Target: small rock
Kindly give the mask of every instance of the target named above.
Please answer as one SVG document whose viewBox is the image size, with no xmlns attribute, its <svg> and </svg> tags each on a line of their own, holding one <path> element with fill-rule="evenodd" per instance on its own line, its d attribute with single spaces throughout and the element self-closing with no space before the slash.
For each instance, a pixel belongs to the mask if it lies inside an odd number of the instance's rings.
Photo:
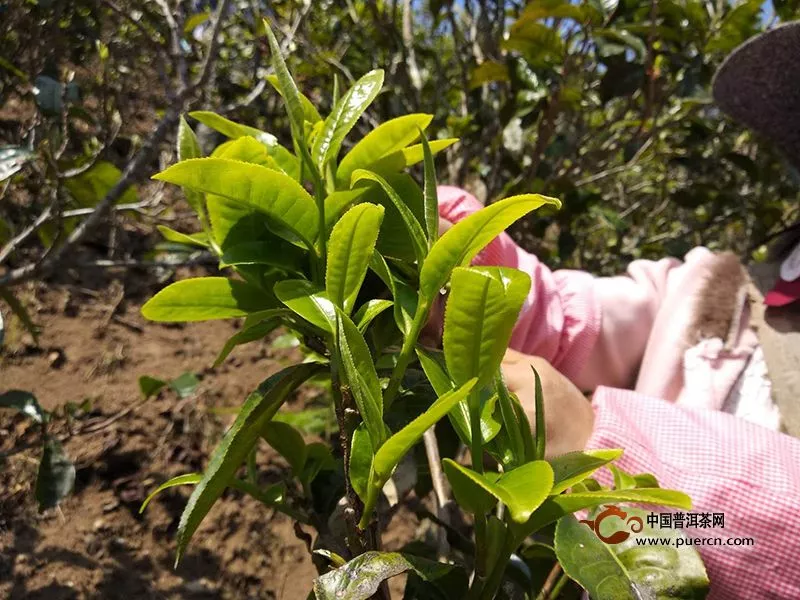
<svg viewBox="0 0 800 600">
<path fill-rule="evenodd" d="M 123 537 L 118 536 L 112 539 L 110 544 L 112 549 L 117 550 L 125 550 L 130 548 L 130 545 L 127 540 Z"/>
<path fill-rule="evenodd" d="M 93 526 L 93 530 L 97 531 L 102 530 L 106 528 L 106 525 L 103 519 L 99 518 L 94 521 Z"/>
<path fill-rule="evenodd" d="M 102 509 L 104 513 L 112 512 L 113 511 L 117 509 L 120 505 L 119 501 L 115 499 L 103 505 Z"/>
<path fill-rule="evenodd" d="M 48 361 L 51 368 L 55 369 L 59 369 L 65 363 L 66 359 L 64 352 L 60 349 L 56 349 L 48 353 Z"/>
</svg>

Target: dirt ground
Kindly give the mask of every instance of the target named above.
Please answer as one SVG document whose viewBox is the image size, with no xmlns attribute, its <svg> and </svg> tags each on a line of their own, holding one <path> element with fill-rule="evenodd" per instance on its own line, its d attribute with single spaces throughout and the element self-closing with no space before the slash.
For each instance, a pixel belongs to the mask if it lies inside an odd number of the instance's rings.
<svg viewBox="0 0 800 600">
<path fill-rule="evenodd" d="M 89 282 L 63 275 L 65 283 L 33 284 L 22 293 L 43 331 L 38 349 L 22 335 L 0 354 L 0 390 L 20 389 L 33 391 L 46 409 L 90 398 L 92 411 L 75 426 L 98 429 L 68 438 L 63 445 L 78 469 L 75 490 L 59 509 L 38 515 L 32 491 L 38 458 L 36 450 L 12 453 L 0 467 L 0 597 L 14 599 L 143 598 L 272 598 L 290 600 L 306 598 L 316 573 L 302 541 L 295 537 L 290 519 L 229 491 L 207 516 L 178 569 L 173 569 L 176 529 L 190 488 L 180 487 L 162 493 L 141 516 L 137 512 L 144 497 L 161 482 L 177 474 L 200 471 L 232 416 L 210 408 L 238 405 L 261 380 L 295 358 L 296 349 L 276 349 L 267 341 L 241 346 L 218 370 L 209 368 L 223 342 L 239 324 L 227 320 L 178 326 L 148 323 L 139 314 L 140 304 L 158 287 L 145 272 L 128 271 L 123 279 L 110 278 Z M 189 370 L 202 380 L 194 395 L 181 400 L 171 389 L 141 405 L 137 379 L 143 374 L 169 380 Z M 32 439 L 27 421 L 4 410 L 0 416 L 0 453 L 15 449 Z M 286 464 L 263 444 L 258 459 L 263 478 L 271 482 L 286 477 Z M 284 410 L 297 410 L 314 402 L 313 391 L 292 400 Z M 396 523 L 383 542 L 390 550 L 402 542 Z M 394 518 L 406 521 L 401 529 L 414 531 L 413 517 L 401 514 Z"/>
</svg>

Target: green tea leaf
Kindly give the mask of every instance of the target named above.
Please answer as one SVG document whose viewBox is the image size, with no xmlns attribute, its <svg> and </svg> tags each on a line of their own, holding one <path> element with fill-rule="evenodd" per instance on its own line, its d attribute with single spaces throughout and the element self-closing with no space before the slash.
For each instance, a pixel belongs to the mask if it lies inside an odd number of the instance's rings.
<svg viewBox="0 0 800 600">
<path fill-rule="evenodd" d="M 401 150 L 418 139 L 420 130 L 426 129 L 434 116 L 426 114 L 410 114 L 387 121 L 380 125 L 355 144 L 342 160 L 336 172 L 336 181 L 338 187 L 350 186 L 352 172 L 358 169 L 369 169 L 375 162 L 388 155 Z"/>
<path fill-rule="evenodd" d="M 526 523 L 519 526 L 518 536 L 526 537 L 547 525 L 556 521 L 565 515 L 603 504 L 614 503 L 654 504 L 658 505 L 679 507 L 687 510 L 691 509 L 691 500 L 687 495 L 677 491 L 658 488 L 616 491 L 612 490 L 601 490 L 593 492 L 585 492 L 555 495 L 548 498 Z"/>
<path fill-rule="evenodd" d="M 294 312 L 316 327 L 327 333 L 332 334 L 336 331 L 336 309 L 327 294 L 312 283 L 305 280 L 286 280 L 277 283 L 273 289 L 278 299 Z"/>
<path fill-rule="evenodd" d="M 314 105 L 305 95 L 298 91 L 298 95 L 303 109 L 303 119 L 313 125 L 323 120 L 322 118 Z M 283 97 L 283 91 L 280 85 L 277 75 L 272 74 L 266 77 L 267 80 L 279 94 Z"/>
<path fill-rule="evenodd" d="M 369 166 L 369 170 L 385 175 L 391 173 L 402 171 L 409 167 L 417 164 L 423 161 L 424 157 L 424 150 L 422 144 L 409 146 L 385 156 Z M 442 139 L 430 141 L 430 148 L 433 156 L 460 140 L 456 138 Z"/>
<path fill-rule="evenodd" d="M 331 231 L 334 226 L 344 212 L 355 203 L 371 189 L 367 187 L 360 187 L 350 190 L 342 190 L 333 192 L 328 195 L 325 200 L 325 219 L 326 231 Z"/>
<path fill-rule="evenodd" d="M 179 161 L 196 158 L 201 158 L 203 155 L 199 142 L 194 132 L 188 124 L 183 116 L 180 116 L 177 139 L 177 155 Z M 197 214 L 201 222 L 205 222 L 205 208 L 204 199 L 202 194 L 193 190 L 188 189 L 184 189 L 184 194 L 189 205 Z"/>
<path fill-rule="evenodd" d="M 185 372 L 178 377 L 172 380 L 168 383 L 169 387 L 182 399 L 192 396 L 196 390 L 200 382 L 196 375 L 191 372 Z"/>
<path fill-rule="evenodd" d="M 262 432 L 262 436 L 265 441 L 282 456 L 286 459 L 290 466 L 294 475 L 299 476 L 303 471 L 307 457 L 307 450 L 305 442 L 302 435 L 291 425 L 287 423 L 278 421 L 270 421 L 265 426 Z"/>
<path fill-rule="evenodd" d="M 163 380 L 145 375 L 139 377 L 138 382 L 140 392 L 145 400 L 153 396 L 157 395 L 163 388 L 167 386 L 167 382 Z"/>
<path fill-rule="evenodd" d="M 55 507 L 71 492 L 74 486 L 76 471 L 74 466 L 64 451 L 60 443 L 55 439 L 48 437 L 45 441 L 41 460 L 39 466 L 35 488 L 35 495 L 40 511 Z"/>
<path fill-rule="evenodd" d="M 519 466 L 528 461 L 537 460 L 530 422 L 528 421 L 527 416 L 518 399 L 510 393 L 499 374 L 495 379 L 495 386 L 498 397 L 498 401 L 503 422 L 503 429 L 508 437 L 513 457 L 513 466 Z"/>
<path fill-rule="evenodd" d="M 213 364 L 214 368 L 218 367 L 230 354 L 236 346 L 260 340 L 267 336 L 271 332 L 281 324 L 281 319 L 286 316 L 291 315 L 290 311 L 283 309 L 272 309 L 270 310 L 257 312 L 250 315 L 260 314 L 258 319 L 245 323 L 242 329 L 228 339 Z"/>
<path fill-rule="evenodd" d="M 350 453 L 349 472 L 351 484 L 353 489 L 365 504 L 368 500 L 370 474 L 372 470 L 373 452 L 371 437 L 366 427 L 365 423 L 361 423 L 355 430 L 353 434 Z"/>
<path fill-rule="evenodd" d="M 560 201 L 535 194 L 528 194 L 509 198 L 493 204 L 467 217 L 453 226 L 434 244 L 423 265 L 420 274 L 420 296 L 430 302 L 448 280 L 453 269 L 458 266 L 466 265 L 476 256 L 478 252 L 517 219 L 545 204 L 551 204 L 560 208 Z"/>
<path fill-rule="evenodd" d="M 204 248 L 209 248 L 208 238 L 204 233 L 190 234 L 185 234 L 174 230 L 168 227 L 161 225 L 156 225 L 158 230 L 166 241 L 197 247 Z"/>
<path fill-rule="evenodd" d="M 465 399 L 476 383 L 475 378 L 467 381 L 458 388 L 443 395 L 427 410 L 402 429 L 390 437 L 380 448 L 375 455 L 373 468 L 377 476 L 383 480 L 387 479 L 400 461 L 405 455 L 422 437 L 425 431 L 435 424 L 443 417 L 457 404 Z"/>
<path fill-rule="evenodd" d="M 626 570 L 608 546 L 604 544 L 586 524 L 581 523 L 570 514 L 560 519 L 556 527 L 555 542 L 556 553 L 564 572 L 586 589 L 592 598 L 606 598 L 616 600 L 637 600 L 645 596 L 631 580 Z"/>
<path fill-rule="evenodd" d="M 383 420 L 383 405 L 381 388 L 370 351 L 362 335 L 347 315 L 337 309 L 337 335 L 336 342 L 346 379 L 371 439 L 373 450 L 377 452 L 386 439 L 386 427 Z"/>
<path fill-rule="evenodd" d="M 203 158 L 180 162 L 153 177 L 154 178 L 230 199 L 247 208 L 262 212 L 274 222 L 287 229 L 301 240 L 311 250 L 319 232 L 319 217 L 315 202 L 300 184 L 284 174 L 259 165 L 218 158 Z"/>
<path fill-rule="evenodd" d="M 410 331 L 417 306 L 417 300 L 416 295 L 411 288 L 395 278 L 390 270 L 384 257 L 376 250 L 373 254 L 372 258 L 370 262 L 370 267 L 387 286 L 394 300 L 394 319 L 399 330 L 405 335 Z"/>
<path fill-rule="evenodd" d="M 432 584 L 446 597 L 456 598 L 465 595 L 467 588 L 467 574 L 460 567 L 432 561 L 412 555 L 393 552 L 368 551 L 358 556 L 339 568 L 320 576 L 314 583 L 314 593 L 317 600 L 365 600 L 375 594 L 383 581 L 410 570 L 423 580 Z"/>
<path fill-rule="evenodd" d="M 227 487 L 233 488 L 246 493 L 267 506 L 271 506 L 280 509 L 280 505 L 284 498 L 286 490 L 285 485 L 281 483 L 270 486 L 263 490 L 253 485 L 237 479 L 232 479 L 229 483 Z M 165 490 L 182 485 L 193 485 L 199 483 L 203 477 L 203 473 L 192 473 L 178 476 L 177 476 L 163 483 L 147 496 L 139 510 L 139 514 L 142 514 L 147 507 L 156 496 Z"/>
<path fill-rule="evenodd" d="M 220 259 L 222 267 L 245 265 L 267 265 L 288 271 L 304 273 L 308 260 L 308 254 L 301 249 L 278 238 L 274 238 L 269 241 L 250 241 L 237 244 L 226 247 Z"/>
<path fill-rule="evenodd" d="M 322 129 L 315 139 L 312 150 L 312 158 L 320 172 L 324 172 L 324 168 L 327 162 L 337 158 L 342 143 L 345 137 L 381 90 L 383 84 L 384 74 L 383 70 L 377 69 L 368 73 L 358 80 L 336 104 L 331 113 L 325 120 Z"/>
<path fill-rule="evenodd" d="M 278 43 L 268 21 L 264 19 L 263 23 L 271 54 L 271 62 L 286 106 L 293 138 L 300 148 L 305 146 L 304 123 L 304 111 L 300 93 L 286 65 Z"/>
<path fill-rule="evenodd" d="M 326 288 L 331 301 L 346 313 L 350 314 L 367 271 L 379 233 L 384 213 L 383 207 L 372 204 L 364 203 L 356 206 L 347 211 L 333 228 L 328 244 L 328 257 L 326 275 Z"/>
<path fill-rule="evenodd" d="M 266 425 L 291 393 L 306 380 L 323 370 L 324 366 L 314 363 L 305 363 L 289 367 L 265 380 L 248 398 L 230 429 L 226 432 L 222 440 L 215 450 L 201 481 L 194 490 L 180 519 L 177 536 L 176 566 L 181 559 L 192 536 L 206 515 L 233 477 L 234 473 L 244 461 Z"/>
<path fill-rule="evenodd" d="M 541 379 L 535 368 L 531 366 L 535 382 L 535 392 L 534 396 L 535 404 L 535 438 L 534 457 L 538 460 L 544 459 L 546 452 L 546 424 L 544 412 L 544 403 Z"/>
<path fill-rule="evenodd" d="M 304 467 L 302 471 L 298 476 L 305 489 L 308 489 L 311 484 L 320 472 L 325 471 L 330 471 L 335 469 L 336 462 L 332 454 L 330 449 L 325 443 L 310 443 L 306 447 L 306 459 Z"/>
<path fill-rule="evenodd" d="M 247 283 L 222 277 L 203 277 L 178 281 L 163 289 L 147 302 L 141 310 L 144 317 L 152 321 L 171 322 L 197 321 L 240 317 L 256 311 L 271 308 L 273 303 L 261 290 Z"/>
<path fill-rule="evenodd" d="M 0 408 L 13 409 L 23 413 L 37 423 L 45 423 L 48 419 L 48 413 L 42 408 L 37 399 L 32 393 L 20 390 L 10 390 L 0 395 Z"/>
<path fill-rule="evenodd" d="M 588 477 L 598 469 L 622 456 L 623 450 L 602 450 L 594 450 L 571 452 L 548 460 L 554 472 L 555 481 L 551 495 L 559 494 Z"/>
<path fill-rule="evenodd" d="M 705 598 L 709 590 L 709 580 L 702 560 L 696 548 L 688 544 L 677 546 L 677 540 L 685 537 L 680 529 L 655 528 L 647 524 L 648 511 L 632 507 L 624 507 L 626 530 L 631 534 L 627 539 L 614 544 L 607 544 L 608 549 L 614 554 L 625 569 L 632 582 L 644 592 L 645 597 L 654 597 L 660 600 L 691 598 L 699 600 Z M 609 517 L 599 525 L 604 536 L 612 535 L 622 525 L 618 517 Z M 643 538 L 670 540 L 668 545 L 652 546 L 648 545 L 640 546 L 637 541 Z M 608 523 L 612 531 L 605 531 L 604 523 Z M 635 519 L 643 526 L 638 528 Z"/>
<path fill-rule="evenodd" d="M 456 385 L 477 376 L 479 388 L 491 382 L 499 367 L 506 349 L 520 309 L 530 287 L 530 277 L 519 270 L 501 267 L 458 267 L 453 270 L 451 282 L 451 292 L 446 306 L 443 342 L 448 371 Z"/>
<path fill-rule="evenodd" d="M 443 462 L 449 481 L 452 473 L 457 471 L 472 482 L 476 486 L 502 502 L 507 506 L 513 520 L 518 523 L 525 523 L 536 509 L 545 501 L 551 490 L 553 483 L 553 472 L 549 464 L 544 461 L 534 461 L 516 468 L 498 477 L 494 474 L 480 474 L 446 458 Z M 472 498 L 484 498 L 476 491 L 472 491 Z M 462 480 L 457 475 L 454 480 Z M 478 503 L 484 504 L 485 498 Z M 460 482 L 460 487 L 464 488 L 464 484 Z"/>
<path fill-rule="evenodd" d="M 374 319 L 385 310 L 393 306 L 393 302 L 388 300 L 378 299 L 373 299 L 364 303 L 354 315 L 353 319 L 359 331 L 364 334 L 366 330 Z"/>
<path fill-rule="evenodd" d="M 609 469 L 614 477 L 614 486 L 616 490 L 634 489 L 638 486 L 634 477 L 623 471 L 614 465 L 609 465 Z"/>
<path fill-rule="evenodd" d="M 210 128 L 222 134 L 231 139 L 237 139 L 246 136 L 251 136 L 267 147 L 272 147 L 277 145 L 277 139 L 273 135 L 254 128 L 236 123 L 211 111 L 195 111 L 189 113 L 189 116 Z M 196 158 L 194 157 L 186 156 L 185 158 Z M 179 160 L 185 160 L 182 156 Z"/>
<path fill-rule="evenodd" d="M 424 259 L 427 252 L 427 244 L 424 232 L 419 222 L 410 209 L 388 182 L 382 177 L 376 173 L 359 169 L 355 171 L 352 176 L 352 184 L 362 180 L 368 180 L 376 182 L 383 190 L 399 212 L 406 228 L 411 238 L 415 255 L 420 265 Z"/>
<path fill-rule="evenodd" d="M 443 470 L 453 490 L 454 495 L 459 507 L 473 515 L 485 515 L 497 504 L 497 498 L 484 487 L 483 481 L 493 484 L 501 474 L 489 472 L 481 475 L 462 467 L 456 462 L 446 458 L 443 462 Z M 476 481 L 474 476 L 481 478 L 481 482 Z"/>
<path fill-rule="evenodd" d="M 425 223 L 427 232 L 428 248 L 430 249 L 437 240 L 439 233 L 439 220 L 437 187 L 434 160 L 432 152 L 427 138 L 421 129 L 419 133 L 423 148 L 424 162 L 424 205 Z"/>
<path fill-rule="evenodd" d="M 437 395 L 441 396 L 451 390 L 453 385 L 451 378 L 447 372 L 443 354 L 418 347 L 417 354 L 424 371 Z M 487 397 L 482 392 L 481 397 L 481 410 L 480 425 L 483 442 L 487 443 L 496 437 L 501 429 L 501 424 L 493 417 L 497 396 Z M 471 443 L 471 422 L 467 400 L 465 399 L 457 404 L 447 415 L 461 441 L 469 447 Z"/>
</svg>

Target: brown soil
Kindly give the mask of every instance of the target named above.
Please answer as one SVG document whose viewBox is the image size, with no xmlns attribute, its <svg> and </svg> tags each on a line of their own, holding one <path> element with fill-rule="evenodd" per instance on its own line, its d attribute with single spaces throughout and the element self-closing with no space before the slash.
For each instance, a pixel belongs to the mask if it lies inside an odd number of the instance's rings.
<svg viewBox="0 0 800 600">
<path fill-rule="evenodd" d="M 173 569 L 176 527 L 190 488 L 180 487 L 161 493 L 142 516 L 137 513 L 142 500 L 159 483 L 177 474 L 200 471 L 232 416 L 209 408 L 236 405 L 265 377 L 296 358 L 294 350 L 273 349 L 269 341 L 242 346 L 216 371 L 209 368 L 224 340 L 236 330 L 237 322 L 209 322 L 176 327 L 149 323 L 138 314 L 142 299 L 158 287 L 142 273 L 129 272 L 123 280 L 30 286 L 24 294 L 43 332 L 37 349 L 17 334 L 0 358 L 0 390 L 21 389 L 33 391 L 47 410 L 89 398 L 93 407 L 75 428 L 103 425 L 98 431 L 69 437 L 64 446 L 78 469 L 75 491 L 57 510 L 38 515 L 32 491 L 38 456 L 36 449 L 12 454 L 0 468 L 0 597 L 13 599 L 142 598 L 275 598 L 286 600 L 306 598 L 316 573 L 303 542 L 295 537 L 291 520 L 235 493 L 227 493 L 209 513 L 178 569 Z M 169 380 L 187 371 L 195 372 L 202 381 L 194 396 L 181 400 L 170 390 L 139 406 L 138 376 L 145 374 Z M 0 416 L 0 452 L 7 452 L 35 439 L 27 421 L 4 410 Z M 286 464 L 265 445 L 260 450 L 259 467 L 266 482 L 285 478 Z M 384 541 L 388 547 L 398 547 L 416 527 L 412 516 L 398 516 Z M 312 402 L 317 391 L 312 390 L 293 400 L 286 408 L 294 411 Z M 108 424 L 107 420 L 132 407 L 133 411 Z"/>
</svg>

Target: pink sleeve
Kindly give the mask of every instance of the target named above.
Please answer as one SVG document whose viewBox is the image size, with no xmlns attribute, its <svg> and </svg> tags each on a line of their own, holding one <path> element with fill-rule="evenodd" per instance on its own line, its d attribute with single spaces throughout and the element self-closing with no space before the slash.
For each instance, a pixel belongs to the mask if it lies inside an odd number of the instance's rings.
<svg viewBox="0 0 800 600">
<path fill-rule="evenodd" d="M 692 512 L 724 513 L 724 528 L 702 529 L 691 528 L 684 531 L 690 538 L 719 538 L 722 545 L 698 545 L 711 579 L 711 599 L 800 598 L 800 523 L 800 441 L 723 413 L 685 408 L 630 391 L 601 387 L 594 393 L 595 429 L 587 448 L 625 448 L 619 466 L 630 473 L 654 473 L 662 487 L 680 490 L 690 495 L 693 501 Z M 726 541 L 750 537 L 753 545 L 727 545 Z M 610 477 L 604 472 L 600 482 L 608 485 Z"/>
<path fill-rule="evenodd" d="M 508 234 L 504 233 L 493 240 L 472 262 L 478 265 L 500 265 L 518 268 L 532 276 L 532 287 L 512 336 L 511 347 L 521 352 L 545 358 L 583 390 L 592 390 L 599 385 L 632 387 L 649 338 L 652 326 L 672 273 L 682 263 L 673 259 L 658 261 L 636 261 L 629 267 L 627 275 L 609 278 L 596 278 L 584 272 L 571 270 L 551 271 L 534 256 L 518 247 Z M 456 187 L 439 186 L 439 215 L 452 222 L 457 222 L 481 208 L 481 204 L 470 194 Z"/>
</svg>

